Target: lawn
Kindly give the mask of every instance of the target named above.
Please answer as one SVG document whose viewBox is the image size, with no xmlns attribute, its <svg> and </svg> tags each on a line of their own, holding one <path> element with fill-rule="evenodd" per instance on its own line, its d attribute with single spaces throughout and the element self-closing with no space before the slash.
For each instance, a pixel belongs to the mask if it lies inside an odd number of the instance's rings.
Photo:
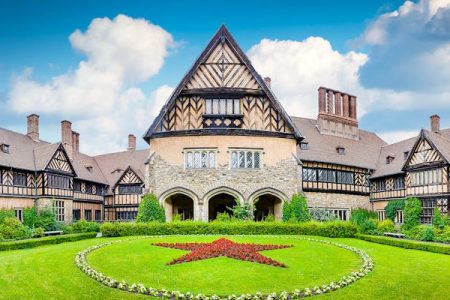
<svg viewBox="0 0 450 300">
<path fill-rule="evenodd" d="M 170 260 L 181 255 L 186 251 L 150 246 L 155 239 L 145 239 L 111 245 L 95 251 L 88 255 L 88 262 L 96 268 L 118 279 L 134 280 L 158 287 L 193 290 L 231 292 L 246 289 L 250 291 L 278 288 L 280 290 L 294 285 L 307 286 L 324 283 L 338 278 L 360 266 L 359 257 L 349 251 L 331 246 L 286 238 L 252 237 L 229 237 L 238 242 L 249 241 L 257 243 L 294 244 L 293 248 L 265 251 L 261 253 L 288 265 L 286 269 L 235 260 L 228 258 L 218 258 L 169 266 L 164 265 Z M 106 287 L 89 278 L 74 265 L 74 257 L 76 253 L 90 246 L 114 239 L 91 239 L 66 244 L 44 246 L 32 249 L 0 252 L 0 299 L 135 299 L 148 297 L 131 294 Z M 450 256 L 377 244 L 354 239 L 331 239 L 334 241 L 363 249 L 372 257 L 375 263 L 375 269 L 365 277 L 350 286 L 323 296 L 314 296 L 318 299 L 329 297 L 337 299 L 448 299 L 450 264 Z M 212 241 L 218 237 L 204 237 L 184 236 L 182 237 L 166 237 L 160 241 Z"/>
</svg>

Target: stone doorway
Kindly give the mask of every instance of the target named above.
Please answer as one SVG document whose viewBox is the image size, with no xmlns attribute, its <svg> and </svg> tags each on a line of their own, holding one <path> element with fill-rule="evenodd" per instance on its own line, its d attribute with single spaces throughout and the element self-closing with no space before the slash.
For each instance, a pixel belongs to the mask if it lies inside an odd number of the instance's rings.
<svg viewBox="0 0 450 300">
<path fill-rule="evenodd" d="M 167 221 L 172 221 L 174 215 L 179 215 L 182 220 L 194 220 L 194 203 L 193 199 L 188 196 L 184 194 L 174 194 L 165 200 L 165 204 L 166 218 Z"/>
<path fill-rule="evenodd" d="M 255 200 L 254 204 L 255 210 L 254 214 L 255 218 L 255 221 L 263 221 L 267 216 L 272 215 L 276 221 L 281 221 L 282 215 L 282 200 L 277 197 L 270 194 L 265 194 L 260 196 Z"/>
<path fill-rule="evenodd" d="M 231 212 L 230 208 L 237 204 L 236 203 L 235 197 L 229 194 L 223 193 L 216 195 L 209 199 L 208 204 L 208 220 L 211 221 L 216 219 L 218 213 L 227 213 L 231 216 Z"/>
</svg>

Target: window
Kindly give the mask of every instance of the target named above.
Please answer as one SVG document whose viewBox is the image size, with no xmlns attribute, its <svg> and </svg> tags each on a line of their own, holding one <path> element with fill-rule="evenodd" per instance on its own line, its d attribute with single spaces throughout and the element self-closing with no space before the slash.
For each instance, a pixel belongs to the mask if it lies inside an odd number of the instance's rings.
<svg viewBox="0 0 450 300">
<path fill-rule="evenodd" d="M 337 183 L 346 184 L 354 184 L 354 173 L 346 171 L 336 171 L 336 173 Z"/>
<path fill-rule="evenodd" d="M 19 221 L 23 222 L 23 208 L 16 208 L 14 209 L 15 215 L 15 216 Z"/>
<path fill-rule="evenodd" d="M 300 145 L 300 149 L 303 150 L 308 150 L 308 143 L 306 142 L 301 142 Z"/>
<path fill-rule="evenodd" d="M 88 194 L 92 194 L 92 184 L 90 184 L 86 183 L 85 186 L 85 193 Z"/>
<path fill-rule="evenodd" d="M 378 216 L 378 220 L 380 221 L 384 221 L 386 219 L 385 210 L 378 210 L 377 212 Z"/>
<path fill-rule="evenodd" d="M 101 221 L 101 210 L 95 210 L 95 221 Z"/>
<path fill-rule="evenodd" d="M 381 179 L 383 180 L 379 180 L 378 183 L 378 189 L 376 190 L 381 191 L 385 191 L 386 189 L 386 183 L 385 179 Z"/>
<path fill-rule="evenodd" d="M 390 164 L 394 159 L 394 157 L 392 156 L 387 156 L 386 159 L 386 164 Z"/>
<path fill-rule="evenodd" d="M 52 174 L 48 174 L 47 176 L 48 182 L 48 186 L 50 187 L 64 189 L 69 189 L 70 187 L 70 178 L 65 176 L 58 175 Z"/>
<path fill-rule="evenodd" d="M 395 223 L 399 224 L 403 224 L 403 211 L 401 210 L 397 210 L 396 213 L 395 219 Z"/>
<path fill-rule="evenodd" d="M 435 184 L 442 184 L 443 180 L 443 174 L 442 169 L 434 169 L 430 170 L 422 171 L 418 172 L 414 172 L 410 173 L 412 186 L 432 185 Z"/>
<path fill-rule="evenodd" d="M 18 186 L 26 186 L 27 184 L 27 178 L 25 173 L 13 172 L 13 185 Z"/>
<path fill-rule="evenodd" d="M 9 151 L 10 147 L 10 146 L 6 144 L 1 144 L 0 147 L 0 149 L 3 153 L 8 154 L 9 154 L 10 150 Z"/>
<path fill-rule="evenodd" d="M 88 209 L 85 209 L 85 220 L 87 221 L 91 221 L 92 219 L 92 210 Z"/>
<path fill-rule="evenodd" d="M 55 215 L 56 222 L 57 221 L 63 222 L 65 219 L 65 213 L 64 202 L 65 201 L 57 200 L 53 202 L 53 206 Z"/>
<path fill-rule="evenodd" d="M 260 150 L 254 151 L 256 150 L 232 150 L 231 153 L 231 160 L 230 165 L 232 169 L 259 169 L 261 166 L 261 152 Z"/>
<path fill-rule="evenodd" d="M 80 181 L 74 180 L 74 191 L 77 192 L 81 192 L 81 183 Z"/>
<path fill-rule="evenodd" d="M 241 113 L 240 108 L 240 100 L 238 99 L 206 99 L 205 102 L 205 110 L 206 114 L 227 115 L 236 115 Z"/>
<path fill-rule="evenodd" d="M 404 184 L 404 178 L 402 177 L 397 177 L 393 179 L 393 189 L 395 190 L 404 189 L 405 185 Z"/>
<path fill-rule="evenodd" d="M 407 159 L 409 155 L 409 151 L 405 151 L 404 153 L 403 151 L 403 156 L 405 160 Z"/>
<path fill-rule="evenodd" d="M 316 169 L 308 168 L 303 168 L 302 175 L 302 179 L 305 181 L 317 181 L 317 171 Z"/>
<path fill-rule="evenodd" d="M 119 194 L 141 194 L 142 192 L 142 188 L 140 184 L 126 184 L 128 185 L 122 184 L 124 185 L 119 185 Z"/>
<path fill-rule="evenodd" d="M 120 220 L 125 221 L 135 220 L 137 216 L 138 211 L 119 211 L 121 212 L 116 212 L 116 220 Z"/>
<path fill-rule="evenodd" d="M 334 213 L 339 220 L 347 221 L 348 219 L 348 209 L 331 209 L 331 212 Z"/>
<path fill-rule="evenodd" d="M 79 209 L 74 209 L 73 212 L 73 220 L 76 221 L 80 220 L 81 218 L 81 210 Z"/>
<path fill-rule="evenodd" d="M 336 171 L 332 170 L 324 169 L 318 169 L 318 181 L 322 182 L 326 182 L 335 183 L 336 181 Z"/>
<path fill-rule="evenodd" d="M 188 169 L 211 169 L 216 167 L 216 150 L 202 150 L 198 149 L 200 150 L 186 150 L 184 151 L 185 155 L 185 167 Z"/>
<path fill-rule="evenodd" d="M 97 185 L 96 188 L 96 195 L 99 195 L 100 196 L 104 194 L 104 187 L 101 185 Z"/>
<path fill-rule="evenodd" d="M 422 211 L 420 217 L 420 223 L 423 224 L 430 224 L 432 223 L 432 219 L 434 212 L 434 208 L 436 203 L 435 199 L 422 199 Z"/>
<path fill-rule="evenodd" d="M 345 155 L 345 148 L 342 146 L 338 146 L 336 149 L 336 150 L 339 155 Z"/>
</svg>

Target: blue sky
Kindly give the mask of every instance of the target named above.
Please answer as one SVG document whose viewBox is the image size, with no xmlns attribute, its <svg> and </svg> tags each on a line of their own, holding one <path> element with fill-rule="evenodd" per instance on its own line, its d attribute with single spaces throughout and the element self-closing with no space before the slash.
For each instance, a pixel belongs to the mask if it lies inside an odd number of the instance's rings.
<svg viewBox="0 0 450 300">
<path fill-rule="evenodd" d="M 115 19 L 118 14 L 127 16 L 131 20 L 144 19 L 170 35 L 170 40 L 157 44 L 168 53 L 152 54 L 163 60 L 154 70 L 131 82 L 123 81 L 123 89 L 115 96 L 118 100 L 130 88 L 138 88 L 143 100 L 131 100 L 150 110 L 163 100 L 155 100 L 160 93 L 162 98 L 177 84 L 221 24 L 225 24 L 262 75 L 271 75 L 274 89 L 283 104 L 296 115 L 312 117 L 316 96 L 309 86 L 320 84 L 316 75 L 308 86 L 308 71 L 301 71 L 322 63 L 322 58 L 315 62 L 308 60 L 312 65 L 303 64 L 293 56 L 288 56 L 296 62 L 286 62 L 287 66 L 295 66 L 290 77 L 303 76 L 300 85 L 294 81 L 290 84 L 277 81 L 285 75 L 277 73 L 284 63 L 265 55 L 268 46 L 283 57 L 282 41 L 293 41 L 289 46 L 295 51 L 308 53 L 315 50 L 329 56 L 339 54 L 335 61 L 316 71 L 329 72 L 356 73 L 343 80 L 340 75 L 329 79 L 325 76 L 323 85 L 334 84 L 331 88 L 344 89 L 357 94 L 361 110 L 360 127 L 374 131 L 393 141 L 424 127 L 428 128 L 428 115 L 440 113 L 443 127 L 450 127 L 450 89 L 446 83 L 450 81 L 449 71 L 450 61 L 450 36 L 441 28 L 450 22 L 450 7 L 448 1 L 430 0 L 411 3 L 383 1 L 225 1 L 211 3 L 203 1 L 6 1 L 0 2 L 0 126 L 25 132 L 25 115 L 35 111 L 41 115 L 41 137 L 56 142 L 59 137 L 59 121 L 65 118 L 73 120 L 74 128 L 81 131 L 81 148 L 90 153 L 115 150 L 125 147 L 127 130 L 140 136 L 153 119 L 152 111 L 137 124 L 126 123 L 126 128 L 105 134 L 100 129 L 92 130 L 96 120 L 103 120 L 105 124 L 110 124 L 106 116 L 92 113 L 87 117 L 62 107 L 62 113 L 32 105 L 34 92 L 39 92 L 56 78 L 75 73 L 81 61 L 93 62 L 95 54 L 68 39 L 78 29 L 84 36 L 92 21 L 97 18 Z M 123 108 L 123 113 L 116 118 L 133 118 L 131 110 Z M 18 83 L 37 83 L 27 94 L 19 90 L 30 86 Z M 66 95 L 60 91 L 53 91 L 52 97 Z M 433 63 L 444 69 L 437 75 Z M 110 138 L 112 147 L 104 146 Z M 68 105 L 63 101 L 52 105 Z M 309 37 L 321 38 L 314 42 Z M 418 27 L 411 30 L 410 23 Z M 65 85 L 58 89 L 69 88 Z"/>
</svg>

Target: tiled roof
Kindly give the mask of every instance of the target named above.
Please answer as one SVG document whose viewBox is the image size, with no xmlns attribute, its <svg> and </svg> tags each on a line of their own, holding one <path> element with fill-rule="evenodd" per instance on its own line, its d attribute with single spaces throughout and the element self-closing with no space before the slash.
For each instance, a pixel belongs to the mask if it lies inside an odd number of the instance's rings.
<svg viewBox="0 0 450 300">
<path fill-rule="evenodd" d="M 317 126 L 317 120 L 297 117 L 291 117 L 294 123 L 306 139 L 302 141 L 308 143 L 308 150 L 302 150 L 298 146 L 297 154 L 300 160 L 305 161 L 314 161 L 351 166 L 371 169 L 375 169 L 380 150 L 380 148 L 387 144 L 379 137 L 374 133 L 359 129 L 359 140 L 355 140 L 331 135 L 321 134 Z M 336 148 L 342 145 L 345 149 L 345 154 L 342 155 L 337 153 Z"/>
</svg>

